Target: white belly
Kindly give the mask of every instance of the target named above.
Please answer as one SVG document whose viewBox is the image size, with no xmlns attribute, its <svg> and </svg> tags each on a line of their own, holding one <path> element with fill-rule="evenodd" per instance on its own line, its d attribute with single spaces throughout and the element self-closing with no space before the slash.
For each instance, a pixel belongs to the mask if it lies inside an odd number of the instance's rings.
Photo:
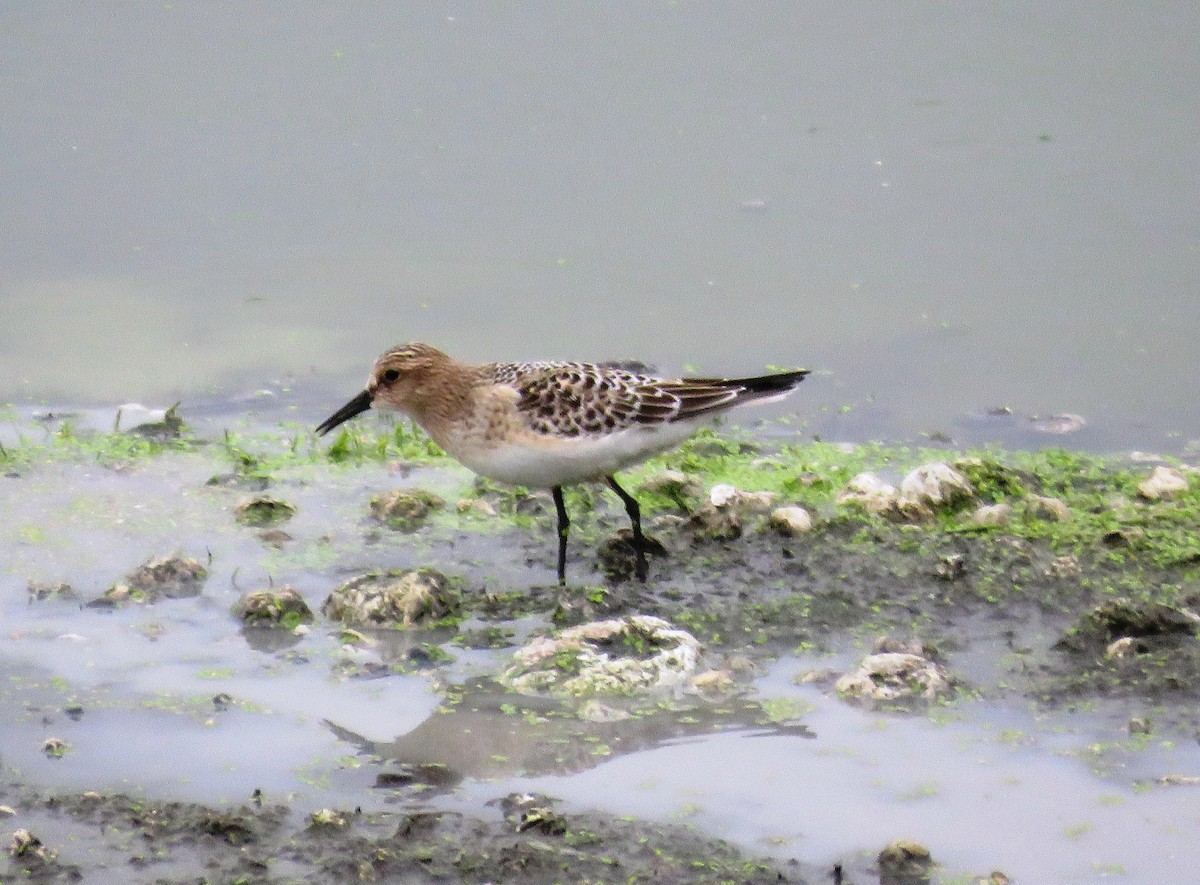
<svg viewBox="0 0 1200 885">
<path fill-rule="evenodd" d="M 450 451 L 451 455 L 478 474 L 506 483 L 534 488 L 548 488 L 600 479 L 675 447 L 710 420 L 699 419 L 662 425 L 638 426 L 600 436 L 561 438 L 526 435 L 518 442 L 501 442 L 488 446 L 472 447 L 468 450 Z"/>
</svg>

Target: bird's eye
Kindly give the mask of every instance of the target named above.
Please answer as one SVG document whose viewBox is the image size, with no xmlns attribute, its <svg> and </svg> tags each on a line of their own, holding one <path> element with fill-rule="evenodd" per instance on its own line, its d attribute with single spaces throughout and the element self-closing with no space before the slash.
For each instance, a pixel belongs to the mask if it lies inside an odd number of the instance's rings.
<svg viewBox="0 0 1200 885">
<path fill-rule="evenodd" d="M 400 376 L 399 370 L 393 368 L 385 371 L 382 376 L 383 380 L 388 383 L 392 383 L 398 380 Z"/>
</svg>

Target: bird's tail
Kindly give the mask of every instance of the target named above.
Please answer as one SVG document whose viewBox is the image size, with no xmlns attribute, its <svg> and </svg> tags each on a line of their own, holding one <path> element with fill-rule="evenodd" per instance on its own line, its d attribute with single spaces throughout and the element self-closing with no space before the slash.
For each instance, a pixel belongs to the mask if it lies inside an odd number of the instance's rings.
<svg viewBox="0 0 1200 885">
<path fill-rule="evenodd" d="M 741 399 L 749 399 L 784 394 L 792 390 L 809 374 L 811 370 L 795 370 L 791 371 L 740 379 L 729 379 L 723 382 L 723 386 L 742 388 Z"/>
<path fill-rule="evenodd" d="M 681 403 L 677 413 L 671 420 L 678 420 L 723 411 L 728 408 L 751 402 L 765 403 L 785 397 L 809 374 L 809 370 L 795 370 L 760 376 L 734 379 L 712 378 L 688 378 L 674 384 L 672 391 L 680 396 Z"/>
</svg>

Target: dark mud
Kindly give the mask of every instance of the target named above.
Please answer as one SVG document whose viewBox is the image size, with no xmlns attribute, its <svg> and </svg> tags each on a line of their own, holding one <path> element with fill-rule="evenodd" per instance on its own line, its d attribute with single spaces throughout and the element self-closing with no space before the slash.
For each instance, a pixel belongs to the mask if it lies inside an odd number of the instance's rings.
<svg viewBox="0 0 1200 885">
<path fill-rule="evenodd" d="M 566 814 L 555 810 L 553 799 L 532 795 L 497 797 L 480 816 L 417 809 L 364 813 L 360 809 L 322 810 L 301 821 L 287 805 L 259 801 L 230 809 L 175 802 L 149 801 L 119 794 L 48 795 L 9 783 L 0 792 L 0 800 L 21 815 L 87 845 L 86 859 L 66 858 L 45 842 L 10 852 L 7 881 L 50 883 L 71 882 L 239 883 L 243 885 L 324 882 L 574 882 L 819 883 L 825 878 L 821 871 L 749 858 L 724 841 L 703 838 L 684 826 L 640 824 L 603 814 Z"/>
</svg>

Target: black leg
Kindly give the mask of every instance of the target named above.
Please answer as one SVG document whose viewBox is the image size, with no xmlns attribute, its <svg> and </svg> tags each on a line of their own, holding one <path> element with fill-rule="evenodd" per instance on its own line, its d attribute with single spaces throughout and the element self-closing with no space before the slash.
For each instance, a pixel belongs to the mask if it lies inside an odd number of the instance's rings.
<svg viewBox="0 0 1200 885">
<path fill-rule="evenodd" d="M 570 523 L 564 503 L 562 487 L 557 485 L 551 489 L 557 515 L 558 553 L 558 577 L 560 585 L 566 585 L 565 574 L 566 556 L 568 533 Z"/>
<path fill-rule="evenodd" d="M 645 543 L 642 531 L 640 515 L 640 508 L 635 498 L 627 493 L 617 482 L 614 476 L 609 475 L 606 479 L 609 486 L 622 500 L 632 525 L 633 541 L 636 554 L 636 575 L 643 584 L 647 581 L 648 567 L 645 549 Z"/>
</svg>

